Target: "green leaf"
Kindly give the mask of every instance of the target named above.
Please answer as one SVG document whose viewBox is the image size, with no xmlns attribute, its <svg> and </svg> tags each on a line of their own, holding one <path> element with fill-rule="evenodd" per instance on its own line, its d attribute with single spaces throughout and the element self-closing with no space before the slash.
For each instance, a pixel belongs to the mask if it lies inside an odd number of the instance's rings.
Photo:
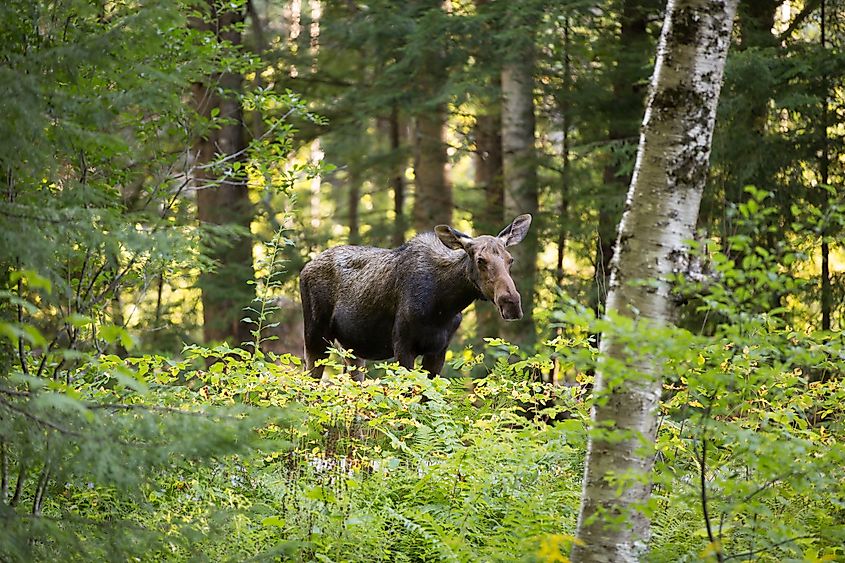
<svg viewBox="0 0 845 563">
<path fill-rule="evenodd" d="M 285 526 L 285 521 L 283 518 L 274 515 L 274 516 L 265 517 L 261 522 L 263 526 L 268 527 L 276 527 L 281 528 Z"/>
<path fill-rule="evenodd" d="M 31 270 L 19 270 L 11 272 L 9 279 L 10 285 L 14 285 L 20 280 L 24 280 L 29 287 L 39 289 L 44 289 L 47 293 L 51 293 L 52 289 L 52 284 L 50 280 L 40 275 L 36 272 Z"/>
<path fill-rule="evenodd" d="M 128 350 L 132 349 L 134 347 L 135 343 L 132 337 L 125 328 L 111 324 L 107 324 L 100 327 L 99 334 L 103 340 L 110 344 L 113 344 L 118 341 L 122 346 Z"/>
</svg>

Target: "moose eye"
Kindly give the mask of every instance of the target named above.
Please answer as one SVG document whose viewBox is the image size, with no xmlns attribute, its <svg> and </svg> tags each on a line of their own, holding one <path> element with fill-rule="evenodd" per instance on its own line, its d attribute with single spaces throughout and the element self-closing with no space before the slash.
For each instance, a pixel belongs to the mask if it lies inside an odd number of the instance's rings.
<svg viewBox="0 0 845 563">
<path fill-rule="evenodd" d="M 481 267 L 486 266 L 487 264 L 487 259 L 486 259 L 483 257 L 479 256 L 476 260 L 478 266 Z"/>
</svg>

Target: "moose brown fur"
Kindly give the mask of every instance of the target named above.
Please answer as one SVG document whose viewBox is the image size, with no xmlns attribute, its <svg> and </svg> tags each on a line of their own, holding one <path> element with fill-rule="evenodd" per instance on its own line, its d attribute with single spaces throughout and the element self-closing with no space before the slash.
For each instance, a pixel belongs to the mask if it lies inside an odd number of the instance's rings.
<svg viewBox="0 0 845 563">
<path fill-rule="evenodd" d="M 522 241 L 531 225 L 531 216 L 526 214 L 518 217 L 497 236 L 472 237 L 445 225 L 436 226 L 435 231 L 418 235 L 398 248 L 388 249 L 359 246 L 340 246 L 324 251 L 303 268 L 299 279 L 304 320 L 306 365 L 313 375 L 320 378 L 324 369 L 315 363 L 327 355 L 326 347 L 336 341 L 360 359 L 379 360 L 394 358 L 405 368 L 412 369 L 416 356 L 422 356 L 422 367 L 432 375 L 438 374 L 443 367 L 447 346 L 462 320 L 462 311 L 475 300 L 491 300 L 505 320 L 519 320 L 522 316 L 521 299 L 509 271 L 513 260 L 506 248 Z"/>
</svg>

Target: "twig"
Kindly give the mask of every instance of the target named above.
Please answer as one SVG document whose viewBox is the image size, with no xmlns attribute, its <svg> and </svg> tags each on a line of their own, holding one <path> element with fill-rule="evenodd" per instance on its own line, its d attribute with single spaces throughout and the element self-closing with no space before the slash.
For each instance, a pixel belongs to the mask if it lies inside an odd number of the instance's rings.
<svg viewBox="0 0 845 563">
<path fill-rule="evenodd" d="M 702 436 L 702 446 L 700 468 L 700 489 L 702 508 L 707 533 L 710 544 L 714 547 L 717 559 L 721 563 L 724 561 L 722 553 L 721 546 L 716 543 L 713 533 L 708 510 L 706 487 L 706 451 L 707 441 L 706 437 Z"/>
<path fill-rule="evenodd" d="M 21 391 L 7 388 L 3 387 L 0 387 L 0 393 L 12 396 L 23 397 L 28 397 L 32 394 L 28 391 Z"/>
<path fill-rule="evenodd" d="M 202 170 L 216 167 L 223 163 L 236 158 L 244 154 L 250 150 L 251 146 L 248 146 L 243 149 L 239 150 L 224 157 L 205 164 L 192 166 L 192 170 Z M 291 108 L 277 120 L 259 137 L 252 142 L 263 140 L 271 134 L 279 124 L 283 123 L 295 110 L 295 108 Z"/>
<path fill-rule="evenodd" d="M 17 407 L 11 403 L 0 398 L 0 404 L 12 411 L 22 415 L 27 418 L 43 426 L 56 430 L 65 434 L 80 437 L 80 433 L 63 427 L 46 419 L 43 419 L 23 409 Z"/>
<path fill-rule="evenodd" d="M 214 416 L 222 419 L 239 420 L 238 416 L 212 414 L 200 411 L 187 411 L 182 409 L 160 405 L 150 405 L 126 403 L 106 403 L 84 402 L 83 406 L 90 410 L 145 410 L 153 412 L 157 412 L 177 414 L 192 416 L 201 416 L 210 417 Z M 32 397 L 33 393 L 26 391 L 20 391 L 3 387 L 0 387 L 0 394 L 2 394 L 19 397 Z M 8 406 L 8 402 L 1 400 L 0 401 Z"/>
<path fill-rule="evenodd" d="M 754 491 L 746 496 L 743 500 L 745 503 L 758 494 L 762 492 L 777 482 L 794 475 L 800 472 L 793 470 L 769 480 Z"/>
<path fill-rule="evenodd" d="M 57 333 L 51 341 L 48 346 L 46 350 L 43 354 L 36 373 L 36 377 L 40 378 L 46 366 L 47 360 L 53 348 L 57 342 L 58 337 L 61 332 L 57 332 Z"/>
<path fill-rule="evenodd" d="M 90 410 L 143 410 L 153 412 L 168 413 L 199 417 L 216 417 L 227 420 L 240 420 L 238 416 L 212 414 L 200 411 L 188 411 L 172 407 L 157 405 L 150 405 L 123 403 L 86 403 L 85 406 Z"/>
<path fill-rule="evenodd" d="M 809 0 L 806 4 L 803 9 L 783 32 L 777 36 L 778 39 L 785 40 L 789 38 L 793 31 L 795 31 L 812 12 L 820 6 L 822 0 Z"/>
<path fill-rule="evenodd" d="M 731 559 L 747 557 L 760 553 L 772 548 L 803 539 L 813 539 L 818 536 L 812 535 L 805 535 L 803 536 L 797 536 L 778 542 L 770 544 L 768 546 L 753 550 L 736 554 L 734 554 L 724 558 L 723 561 L 727 561 Z"/>
</svg>

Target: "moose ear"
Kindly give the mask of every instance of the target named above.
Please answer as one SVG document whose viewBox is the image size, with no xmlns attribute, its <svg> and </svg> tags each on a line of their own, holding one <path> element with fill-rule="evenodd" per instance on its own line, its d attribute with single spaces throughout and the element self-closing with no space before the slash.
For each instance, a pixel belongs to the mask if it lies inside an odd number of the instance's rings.
<svg viewBox="0 0 845 563">
<path fill-rule="evenodd" d="M 523 240 L 527 234 L 532 221 L 532 216 L 529 214 L 523 214 L 514 219 L 513 222 L 500 232 L 498 236 L 506 246 L 512 246 L 517 244 Z"/>
<path fill-rule="evenodd" d="M 472 238 L 467 235 L 458 231 L 447 225 L 439 225 L 435 227 L 435 233 L 439 240 L 447 247 L 454 250 L 461 250 L 465 249 L 465 244 L 469 242 Z"/>
</svg>

